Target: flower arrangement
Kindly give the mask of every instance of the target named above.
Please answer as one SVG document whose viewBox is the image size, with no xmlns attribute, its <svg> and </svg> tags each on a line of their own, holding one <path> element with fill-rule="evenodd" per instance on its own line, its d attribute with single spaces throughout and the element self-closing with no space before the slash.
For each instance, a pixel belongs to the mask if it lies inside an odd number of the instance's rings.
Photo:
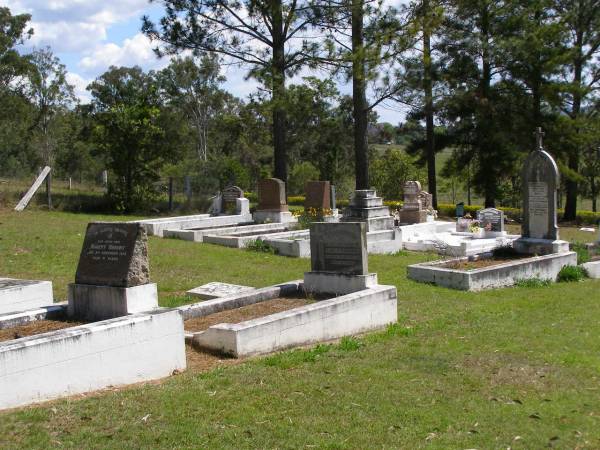
<svg viewBox="0 0 600 450">
<path fill-rule="evenodd" d="M 296 211 L 293 213 L 296 218 L 297 216 L 300 228 L 308 228 L 312 222 L 316 222 L 323 221 L 323 217 L 331 216 L 333 213 L 330 208 L 311 208 L 313 207 L 300 211 Z"/>
</svg>

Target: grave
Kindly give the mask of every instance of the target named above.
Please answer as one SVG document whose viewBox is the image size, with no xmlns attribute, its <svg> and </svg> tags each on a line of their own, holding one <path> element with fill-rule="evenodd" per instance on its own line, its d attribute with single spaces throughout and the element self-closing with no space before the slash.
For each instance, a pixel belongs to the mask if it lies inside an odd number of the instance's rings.
<svg viewBox="0 0 600 450">
<path fill-rule="evenodd" d="M 521 238 L 514 242 L 514 248 L 520 253 L 543 255 L 557 253 L 569 252 L 569 242 L 559 240 L 559 233 L 557 223 L 557 191 L 559 184 L 559 174 L 557 165 L 552 156 L 544 150 L 542 141 L 543 133 L 539 127 L 536 133 L 537 148 L 531 152 L 525 162 L 522 174 L 523 215 L 522 232 Z"/>
<path fill-rule="evenodd" d="M 550 155 L 543 150 L 541 128 L 536 132 L 537 140 L 537 148 L 528 156 L 523 169 L 523 196 L 524 218 L 522 229 L 522 236 L 512 241 L 512 246 L 490 252 L 463 258 L 422 263 L 408 266 L 408 277 L 418 281 L 432 283 L 450 288 L 474 291 L 513 285 L 520 280 L 535 278 L 555 281 L 560 271 L 564 266 L 577 264 L 577 253 L 569 251 L 569 243 L 559 240 L 556 218 L 556 209 L 558 178 L 558 170 L 556 164 Z M 491 229 L 501 230 L 502 215 L 495 211 L 482 210 L 486 225 Z"/>
<path fill-rule="evenodd" d="M 213 198 L 211 209 L 211 213 L 215 215 L 225 214 L 230 215 L 244 215 L 249 214 L 249 200 L 244 197 L 244 193 L 242 189 L 236 186 L 229 186 Z"/>
<path fill-rule="evenodd" d="M 504 215 L 503 211 L 493 208 L 484 208 L 486 209 L 479 210 L 477 214 L 480 227 L 484 230 L 484 237 L 492 237 L 505 236 L 506 234 L 504 227 L 505 226 L 504 219 Z"/>
<path fill-rule="evenodd" d="M 48 281 L 26 280 L 7 278 L 0 278 L 0 314 L 3 314 L 48 306 L 53 304 L 52 282 Z"/>
<path fill-rule="evenodd" d="M 74 283 L 69 285 L 68 298 L 68 312 L 69 316 L 92 321 L 108 319 L 143 311 L 148 311 L 158 307 L 157 285 L 150 282 L 146 231 L 140 224 L 117 222 L 94 222 L 88 224 Z"/>
<path fill-rule="evenodd" d="M 331 210 L 331 187 L 329 181 L 308 181 L 305 185 L 305 203 L 304 205 L 305 209 L 313 208 L 319 210 Z"/>
<path fill-rule="evenodd" d="M 390 214 L 389 207 L 383 205 L 383 198 L 377 196 L 375 190 L 356 190 L 348 207 L 344 211 L 342 219 L 343 222 L 366 222 L 366 232 L 382 230 L 390 230 L 394 228 L 394 217 Z"/>
<path fill-rule="evenodd" d="M 268 179 L 260 180 L 258 186 L 258 204 L 256 212 L 253 215 L 254 221 L 259 223 L 268 222 L 279 222 L 277 223 L 294 222 L 296 220 L 289 211 L 286 199 L 285 183 L 277 178 L 270 178 Z"/>
<path fill-rule="evenodd" d="M 310 293 L 346 294 L 368 288 L 377 284 L 377 275 L 368 271 L 368 263 L 366 226 L 365 222 L 347 222 L 343 223 L 313 223 L 310 228 L 311 272 L 305 273 L 304 280 L 305 290 Z"/>
<path fill-rule="evenodd" d="M 407 181 L 404 185 L 404 202 L 402 208 L 399 213 L 400 224 L 407 225 L 426 222 L 428 214 L 428 208 L 432 208 L 432 196 L 426 192 L 422 191 L 420 182 L 416 181 Z"/>
</svg>

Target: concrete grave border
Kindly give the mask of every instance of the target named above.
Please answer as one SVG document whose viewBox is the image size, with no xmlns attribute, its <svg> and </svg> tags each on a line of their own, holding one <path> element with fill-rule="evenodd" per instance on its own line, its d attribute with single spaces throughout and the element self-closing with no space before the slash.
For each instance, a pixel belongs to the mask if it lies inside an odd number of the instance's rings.
<svg viewBox="0 0 600 450">
<path fill-rule="evenodd" d="M 473 291 L 510 286 L 521 280 L 534 278 L 547 279 L 555 281 L 560 270 L 567 265 L 577 265 L 577 254 L 573 252 L 568 252 L 527 258 L 496 265 L 468 271 L 446 268 L 439 266 L 452 262 L 465 261 L 469 258 L 460 258 L 415 264 L 407 266 L 408 277 L 419 282 L 430 283 L 449 288 L 469 291 Z"/>
</svg>

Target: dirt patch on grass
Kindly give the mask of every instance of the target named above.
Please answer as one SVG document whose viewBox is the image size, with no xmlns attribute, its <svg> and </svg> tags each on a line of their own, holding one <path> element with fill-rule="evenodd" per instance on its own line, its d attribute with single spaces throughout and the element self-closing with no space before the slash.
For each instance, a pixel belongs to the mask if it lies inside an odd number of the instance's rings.
<svg viewBox="0 0 600 450">
<path fill-rule="evenodd" d="M 39 320 L 23 325 L 6 329 L 0 330 L 0 342 L 7 341 L 24 337 L 32 336 L 62 329 L 69 328 L 84 324 L 84 322 L 70 321 L 46 320 Z"/>
<path fill-rule="evenodd" d="M 184 327 L 186 331 L 197 332 L 205 330 L 211 326 L 221 323 L 237 323 L 292 309 L 312 303 L 312 301 L 305 298 L 277 298 L 242 307 L 213 314 L 207 316 L 190 319 L 184 322 Z"/>
<path fill-rule="evenodd" d="M 238 358 L 238 359 L 210 353 L 194 348 L 190 344 L 186 344 L 186 353 L 187 371 L 198 372 L 205 372 L 218 367 L 237 365 L 245 360 Z"/>
<path fill-rule="evenodd" d="M 547 387 L 550 381 L 550 377 L 553 368 L 549 365 L 531 365 L 528 361 L 518 360 L 506 355 L 499 355 L 496 357 L 468 357 L 464 359 L 463 365 L 468 371 L 477 373 L 489 380 L 491 386 L 508 385 L 512 385 L 536 387 L 542 388 Z"/>
</svg>

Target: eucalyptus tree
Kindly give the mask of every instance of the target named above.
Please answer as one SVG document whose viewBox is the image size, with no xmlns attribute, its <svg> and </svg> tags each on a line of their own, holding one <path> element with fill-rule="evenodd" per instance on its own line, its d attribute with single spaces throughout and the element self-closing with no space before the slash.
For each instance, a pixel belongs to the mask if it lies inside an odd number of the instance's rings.
<svg viewBox="0 0 600 450">
<path fill-rule="evenodd" d="M 196 151 L 198 159 L 206 162 L 208 158 L 208 135 L 209 125 L 222 108 L 228 94 L 219 88 L 220 84 L 226 80 L 220 73 L 220 67 L 215 54 L 206 54 L 197 60 L 191 57 L 173 59 L 169 66 L 159 72 L 157 76 L 159 84 L 167 99 L 168 103 L 181 110 L 190 123 L 191 128 L 195 131 L 196 141 Z"/>
<path fill-rule="evenodd" d="M 186 49 L 195 52 L 212 52 L 225 57 L 227 61 L 240 63 L 248 68 L 248 76 L 256 78 L 271 91 L 272 107 L 274 159 L 274 176 L 287 181 L 287 158 L 285 141 L 286 127 L 285 100 L 286 78 L 297 73 L 304 66 L 311 63 L 318 47 L 316 40 L 311 40 L 305 36 L 306 27 L 314 21 L 310 0 L 150 0 L 165 5 L 164 15 L 157 24 L 145 16 L 142 31 L 152 39 L 160 43 L 155 50 L 159 55 L 176 53 Z"/>
</svg>

